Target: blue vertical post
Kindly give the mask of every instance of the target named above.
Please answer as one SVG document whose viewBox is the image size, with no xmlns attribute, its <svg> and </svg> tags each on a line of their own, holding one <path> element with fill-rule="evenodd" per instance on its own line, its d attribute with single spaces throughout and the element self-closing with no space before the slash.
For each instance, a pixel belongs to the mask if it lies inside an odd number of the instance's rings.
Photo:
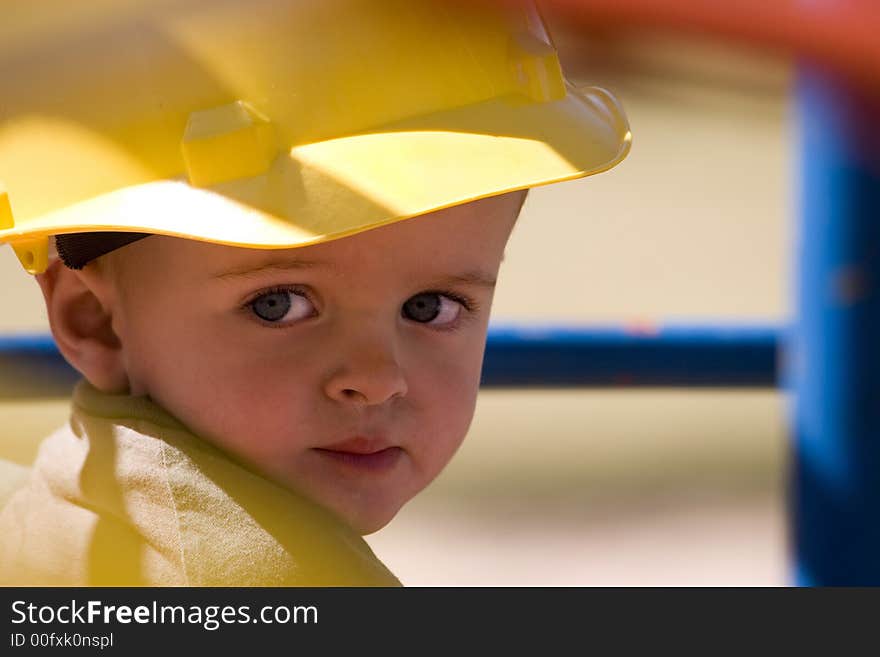
<svg viewBox="0 0 880 657">
<path fill-rule="evenodd" d="M 798 80 L 799 127 L 801 148 L 797 309 L 789 347 L 787 375 L 793 396 L 792 429 L 794 448 L 791 495 L 795 582 L 800 585 L 880 585 L 880 84 L 873 89 L 861 88 L 817 68 L 803 67 Z"/>
</svg>

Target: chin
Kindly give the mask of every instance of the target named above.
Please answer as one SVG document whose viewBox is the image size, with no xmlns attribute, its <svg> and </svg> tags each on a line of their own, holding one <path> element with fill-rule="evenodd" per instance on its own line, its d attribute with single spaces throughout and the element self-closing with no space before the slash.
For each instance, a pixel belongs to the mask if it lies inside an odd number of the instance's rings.
<svg viewBox="0 0 880 657">
<path fill-rule="evenodd" d="M 388 508 L 363 510 L 342 512 L 336 511 L 345 522 L 354 530 L 362 536 L 365 536 L 377 532 L 389 524 L 397 514 L 403 504 L 401 503 Z"/>
<path fill-rule="evenodd" d="M 363 516 L 356 518 L 350 518 L 346 519 L 349 525 L 358 533 L 362 536 L 365 536 L 376 532 L 387 526 L 396 515 L 396 512 L 380 515 Z"/>
<path fill-rule="evenodd" d="M 372 523 L 352 526 L 353 528 L 360 536 L 366 536 L 379 531 L 389 524 L 392 518 L 391 518 L 379 523 Z"/>
</svg>

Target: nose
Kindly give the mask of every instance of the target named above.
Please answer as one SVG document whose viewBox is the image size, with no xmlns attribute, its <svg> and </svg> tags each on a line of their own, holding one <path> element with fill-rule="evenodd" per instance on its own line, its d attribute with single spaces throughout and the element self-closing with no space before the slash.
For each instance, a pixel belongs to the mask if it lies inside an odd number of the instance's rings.
<svg viewBox="0 0 880 657">
<path fill-rule="evenodd" d="M 392 339 L 375 336 L 368 340 L 362 339 L 350 345 L 335 369 L 327 378 L 324 385 L 325 394 L 333 400 L 350 404 L 365 406 L 380 405 L 396 397 L 404 397 L 408 391 L 407 381 Z"/>
</svg>

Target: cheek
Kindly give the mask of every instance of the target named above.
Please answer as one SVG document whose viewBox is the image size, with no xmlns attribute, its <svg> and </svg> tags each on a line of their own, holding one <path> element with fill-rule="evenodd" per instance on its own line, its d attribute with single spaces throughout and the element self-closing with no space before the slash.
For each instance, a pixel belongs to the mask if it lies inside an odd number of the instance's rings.
<svg viewBox="0 0 880 657">
<path fill-rule="evenodd" d="M 212 427 L 209 435 L 225 434 L 250 444 L 259 436 L 259 444 L 270 450 L 274 436 L 290 438 L 293 429 L 301 425 L 309 408 L 314 407 L 316 390 L 315 377 L 305 360 L 290 353 L 278 353 L 268 357 L 228 348 L 204 346 L 198 361 L 193 363 L 188 378 L 191 382 L 190 391 L 193 412 L 201 416 L 200 425 Z"/>
<path fill-rule="evenodd" d="M 146 315 L 151 320 L 139 322 L 136 330 L 128 334 L 125 341 L 133 394 L 149 395 L 198 434 L 234 451 L 272 451 L 272 436 L 290 436 L 290 428 L 314 401 L 314 379 L 300 350 L 288 344 L 281 350 L 278 343 L 250 344 L 240 335 L 222 331 L 223 323 L 201 320 L 179 311 Z"/>
<path fill-rule="evenodd" d="M 423 458 L 423 466 L 427 474 L 434 475 L 447 463 L 463 440 L 473 417 L 479 385 L 482 357 L 482 345 L 435 359 L 433 368 L 415 368 L 421 373 L 409 375 L 409 403 L 416 409 L 418 417 L 418 449 Z"/>
</svg>

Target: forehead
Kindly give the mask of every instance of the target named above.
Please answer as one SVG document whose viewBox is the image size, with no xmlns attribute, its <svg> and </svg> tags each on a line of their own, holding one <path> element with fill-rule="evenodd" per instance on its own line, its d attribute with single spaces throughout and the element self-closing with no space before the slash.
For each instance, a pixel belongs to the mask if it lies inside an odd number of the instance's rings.
<svg viewBox="0 0 880 657">
<path fill-rule="evenodd" d="M 516 192 L 459 205 L 319 244 L 289 249 L 256 249 L 232 247 L 168 237 L 152 237 L 122 249 L 118 257 L 126 271 L 139 274 L 176 273 L 197 277 L 218 277 L 244 275 L 266 269 L 327 267 L 340 272 L 379 268 L 388 271 L 456 267 L 497 266 L 523 200 L 524 193 Z"/>
</svg>

